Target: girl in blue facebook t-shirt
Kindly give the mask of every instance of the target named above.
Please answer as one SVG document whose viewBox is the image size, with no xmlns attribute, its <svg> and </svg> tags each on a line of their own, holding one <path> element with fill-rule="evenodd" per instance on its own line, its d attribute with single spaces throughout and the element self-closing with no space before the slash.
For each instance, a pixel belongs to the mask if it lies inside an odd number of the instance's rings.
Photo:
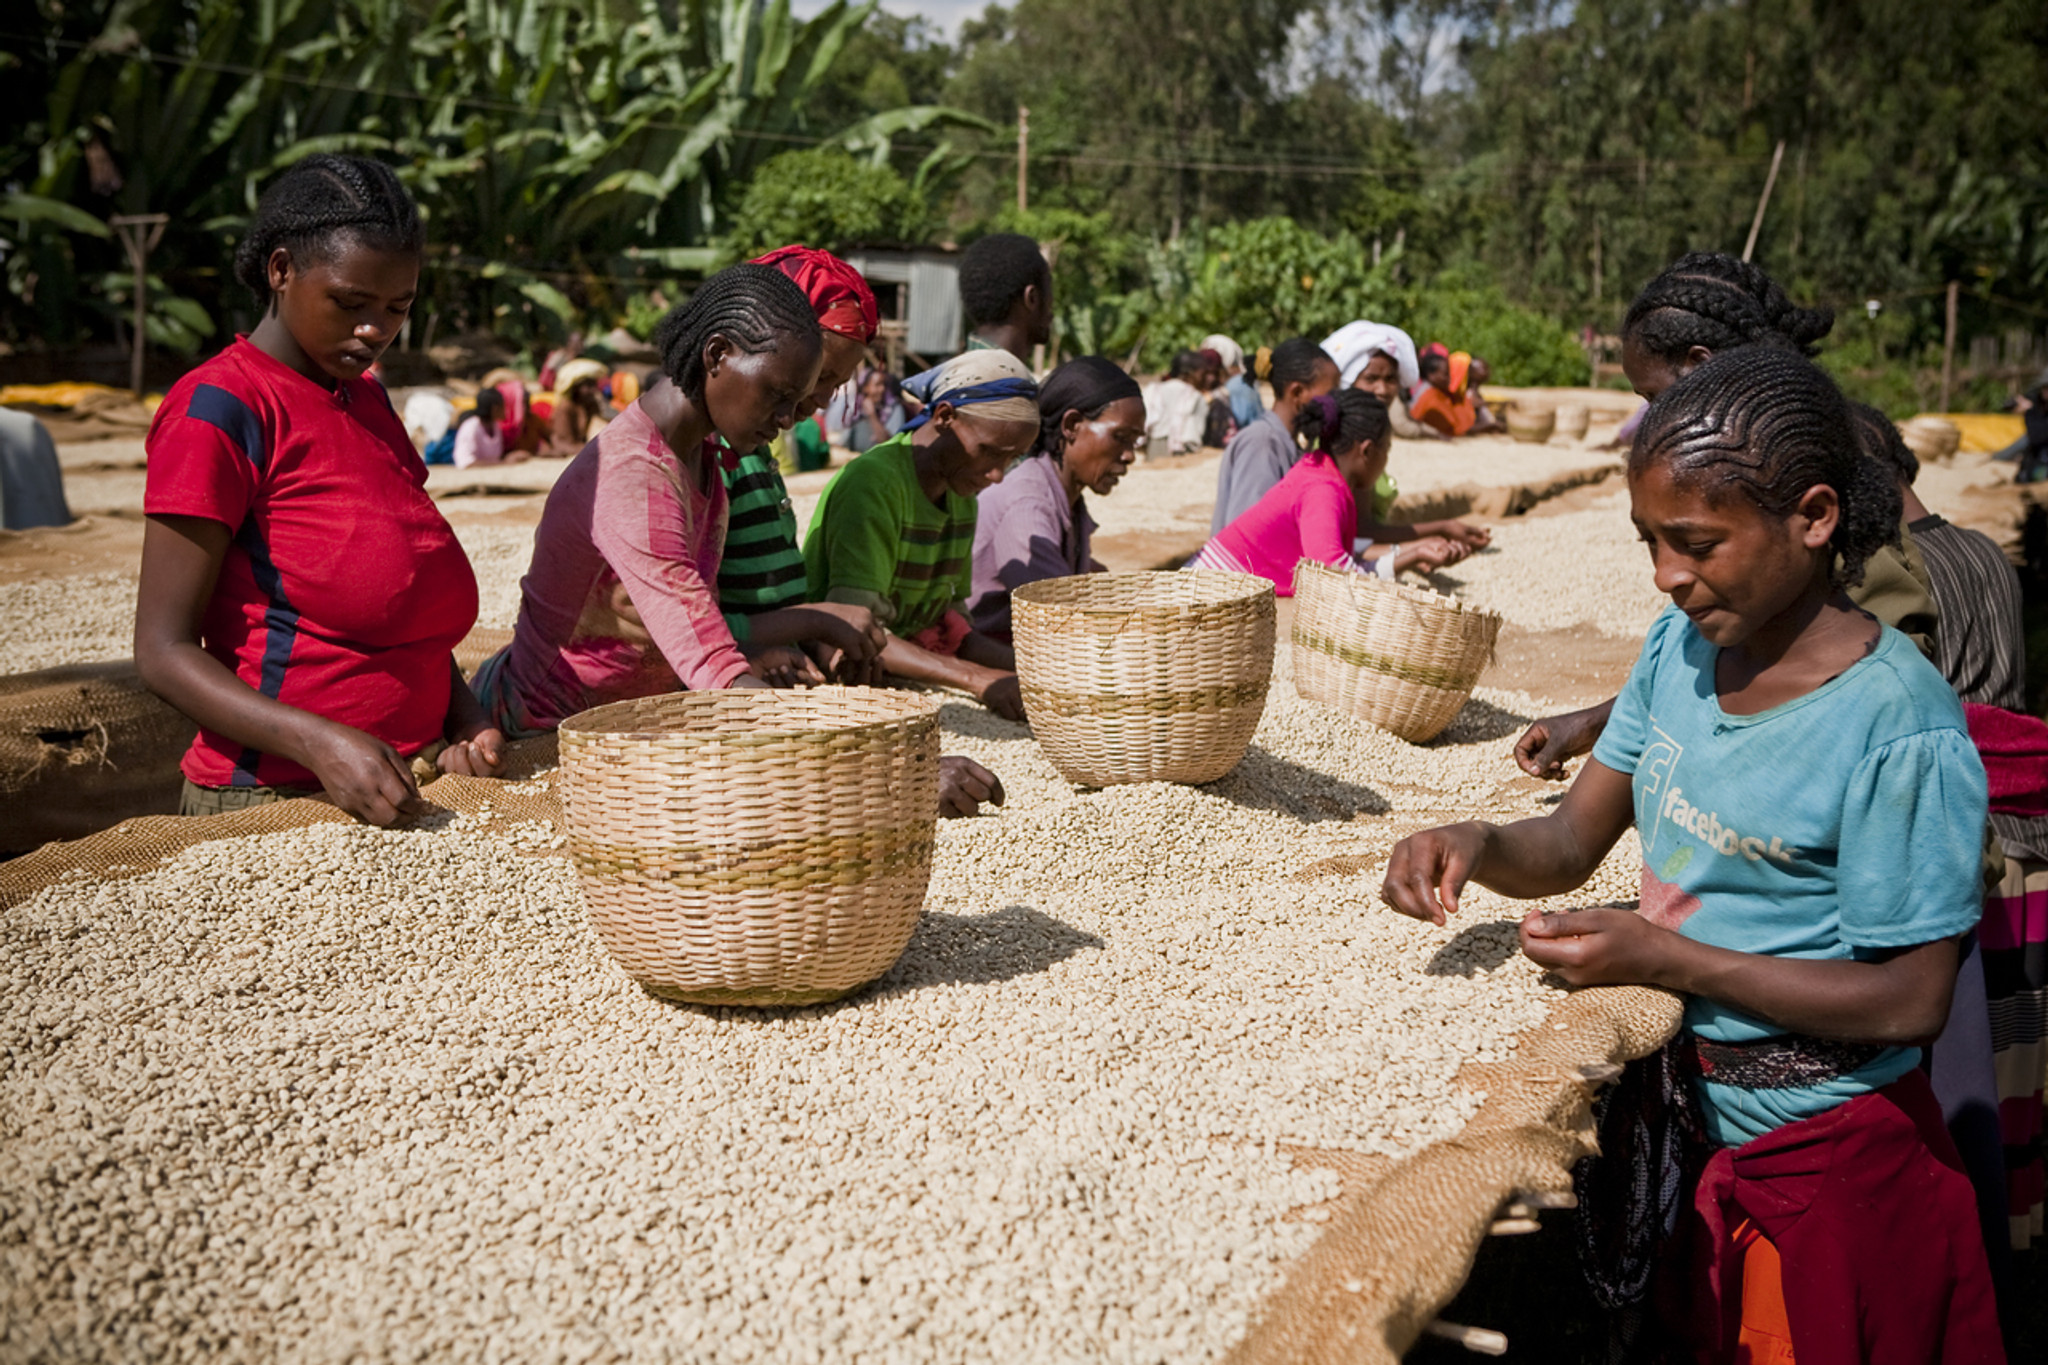
<svg viewBox="0 0 2048 1365">
<path fill-rule="evenodd" d="M 1473 822 L 1420 833 L 1393 850 L 1382 894 L 1397 910 L 1441 924 L 1469 880 L 1524 898 L 1559 894 L 1582 884 L 1632 823 L 1643 846 L 1641 909 L 1530 915 L 1521 926 L 1524 952 L 1575 985 L 1642 983 L 1687 994 L 1683 1055 L 1712 1154 L 1659 1272 L 1672 1333 L 1703 1360 L 2003 1359 L 1974 1201 L 1917 1058 L 1946 1020 L 1962 934 L 1974 927 L 1987 784 L 1951 689 L 1905 638 L 1855 607 L 1843 591 L 1899 523 L 1897 484 L 1859 452 L 1846 405 L 1830 379 L 1796 352 L 1750 347 L 1713 356 L 1649 407 L 1628 459 L 1631 512 L 1671 606 L 1654 625 L 1599 746 L 1554 814 L 1502 827 Z"/>
</svg>

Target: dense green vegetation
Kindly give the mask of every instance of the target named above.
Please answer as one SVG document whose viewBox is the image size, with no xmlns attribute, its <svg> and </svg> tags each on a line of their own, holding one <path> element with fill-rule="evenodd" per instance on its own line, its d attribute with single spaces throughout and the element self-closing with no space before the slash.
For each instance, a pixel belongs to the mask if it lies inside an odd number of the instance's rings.
<svg viewBox="0 0 2048 1365">
<path fill-rule="evenodd" d="M 1024 0 L 989 7 L 947 43 L 930 26 L 838 0 L 807 21 L 750 0 L 36 0 L 36 16 L 0 21 L 10 74 L 0 93 L 15 139 L 0 151 L 0 219 L 9 285 L 0 327 L 15 346 L 109 335 L 129 282 L 103 221 L 113 212 L 171 212 L 152 337 L 188 348 L 248 302 L 221 285 L 226 246 L 271 168 L 314 147 L 361 148 L 399 163 L 430 214 L 437 256 L 424 311 L 444 329 L 481 325 L 530 334 L 620 316 L 629 299 L 780 239 L 840 244 L 955 240 L 1014 226 L 1055 244 L 1063 347 L 1160 358 L 1213 329 L 1254 344 L 1372 314 L 1489 354 L 1503 378 L 1534 382 L 1582 378 L 1581 330 L 1611 331 L 1633 290 L 1686 248 L 1741 251 L 1777 144 L 1785 148 L 1756 257 L 1798 295 L 1841 314 L 1829 360 L 1854 388 L 1900 411 L 1934 402 L 1946 284 L 1960 281 L 1966 398 L 1992 402 L 2039 352 L 2048 294 L 2048 15 L 2036 0 L 1933 7 L 1918 0 L 1416 0 Z M 1017 108 L 1031 108 L 1030 209 L 1015 208 Z"/>
</svg>

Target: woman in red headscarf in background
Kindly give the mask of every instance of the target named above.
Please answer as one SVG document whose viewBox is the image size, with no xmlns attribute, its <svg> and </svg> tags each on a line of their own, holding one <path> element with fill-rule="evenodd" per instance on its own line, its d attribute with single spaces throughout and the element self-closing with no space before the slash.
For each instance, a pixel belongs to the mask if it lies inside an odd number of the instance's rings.
<svg viewBox="0 0 2048 1365">
<path fill-rule="evenodd" d="M 834 680 L 860 683 L 879 682 L 879 653 L 887 635 L 867 608 L 850 604 L 806 602 L 807 582 L 791 500 L 771 447 L 762 446 L 723 466 L 730 516 L 717 585 L 721 610 L 742 652 L 764 667 L 763 678 L 777 684 Z M 878 308 L 871 288 L 853 267 L 826 251 L 790 244 L 752 262 L 779 270 L 805 291 L 818 318 L 823 340 L 823 361 L 815 388 L 795 416 L 801 429 L 856 372 L 878 327 Z"/>
<path fill-rule="evenodd" d="M 762 679 L 779 686 L 826 680 L 880 684 L 883 680 L 880 653 L 889 636 L 868 607 L 851 603 L 806 601 L 808 585 L 790 497 L 771 447 L 762 446 L 722 466 L 731 514 L 717 582 L 721 609 L 736 641 Z M 803 289 L 815 311 L 822 334 L 823 359 L 814 391 L 796 413 L 797 431 L 812 421 L 859 369 L 878 328 L 878 307 L 870 286 L 853 267 L 827 251 L 790 244 L 753 261 L 781 271 Z M 940 815 L 972 816 L 984 801 L 1001 806 L 1006 796 L 996 775 L 968 758 L 948 755 L 940 758 Z"/>
</svg>

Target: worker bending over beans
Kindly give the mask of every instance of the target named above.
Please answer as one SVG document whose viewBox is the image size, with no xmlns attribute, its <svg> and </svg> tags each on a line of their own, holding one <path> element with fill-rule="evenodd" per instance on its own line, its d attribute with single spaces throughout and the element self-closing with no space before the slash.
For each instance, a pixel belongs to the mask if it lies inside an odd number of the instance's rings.
<svg viewBox="0 0 2048 1365">
<path fill-rule="evenodd" d="M 502 764 L 503 737 L 465 685 L 451 653 L 476 621 L 478 585 L 458 540 L 424 489 L 425 467 L 371 367 L 398 333 L 416 296 L 424 238 L 418 211 L 390 168 L 370 159 L 316 154 L 293 165 L 265 193 L 236 254 L 236 274 L 265 304 L 259 325 L 176 383 L 158 410 L 147 438 L 146 518 L 135 633 L 135 660 L 144 683 L 200 727 L 183 760 L 183 814 L 205 815 L 322 792 L 348 813 L 382 826 L 422 809 L 409 761 L 431 753 L 442 772 L 492 776 Z"/>
<path fill-rule="evenodd" d="M 1974 1198 L 1919 1057 L 1947 1018 L 1961 936 L 1976 926 L 1987 784 L 1954 693 L 1908 639 L 1858 607 L 1844 591 L 1900 526 L 1896 482 L 1860 451 L 1847 405 L 1827 375 L 1791 349 L 1746 346 L 1704 361 L 1651 404 L 1627 460 L 1631 513 L 1670 605 L 1654 624 L 1594 752 L 1553 814 L 1503 826 L 1474 821 L 1419 833 L 1393 849 L 1381 894 L 1398 911 L 1442 924 L 1471 880 L 1513 897 L 1554 897 L 1583 884 L 1631 825 L 1643 850 L 1641 908 L 1529 914 L 1520 925 L 1524 953 L 1573 985 L 1650 984 L 1686 994 L 1685 1026 L 1666 1050 L 1632 1066 L 1605 1112 L 1602 1162 L 1636 1160 L 1617 1177 L 1591 1176 L 1632 1209 L 1582 1197 L 1581 1217 L 1618 1235 L 1595 1280 L 1610 1305 L 1648 1297 L 1662 1308 L 1664 1332 L 1698 1361 L 1998 1361 L 2005 1358 Z M 1690 1183 L 1668 1226 L 1656 1191 Z"/>
</svg>

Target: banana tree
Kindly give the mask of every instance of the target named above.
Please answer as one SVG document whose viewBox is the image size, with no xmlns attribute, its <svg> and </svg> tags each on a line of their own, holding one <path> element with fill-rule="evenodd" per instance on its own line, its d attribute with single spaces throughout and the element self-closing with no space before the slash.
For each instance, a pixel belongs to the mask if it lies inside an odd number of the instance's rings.
<svg viewBox="0 0 2048 1365">
<path fill-rule="evenodd" d="M 174 219 L 159 256 L 167 276 L 232 300 L 226 267 L 233 239 L 269 175 L 312 150 L 353 150 L 392 159 L 420 199 L 437 252 L 431 286 L 439 303 L 476 321 L 532 309 L 565 318 L 591 307 L 606 311 L 647 272 L 692 273 L 710 265 L 712 240 L 758 162 L 791 145 L 825 140 L 885 158 L 897 137 L 943 126 L 987 126 L 962 112 L 931 106 L 894 110 L 842 130 L 808 128 L 803 109 L 846 43 L 874 11 L 874 0 L 837 0 L 808 22 L 792 18 L 787 0 L 98 0 L 37 0 L 44 34 L 0 103 L 25 134 L 0 155 L 0 183 L 90 214 L 169 212 Z M 46 283 L 36 301 L 58 310 L 81 282 L 116 264 L 105 248 L 46 216 L 26 223 L 8 265 L 33 258 Z M 44 317 L 44 335 L 64 334 L 63 319 Z"/>
</svg>

